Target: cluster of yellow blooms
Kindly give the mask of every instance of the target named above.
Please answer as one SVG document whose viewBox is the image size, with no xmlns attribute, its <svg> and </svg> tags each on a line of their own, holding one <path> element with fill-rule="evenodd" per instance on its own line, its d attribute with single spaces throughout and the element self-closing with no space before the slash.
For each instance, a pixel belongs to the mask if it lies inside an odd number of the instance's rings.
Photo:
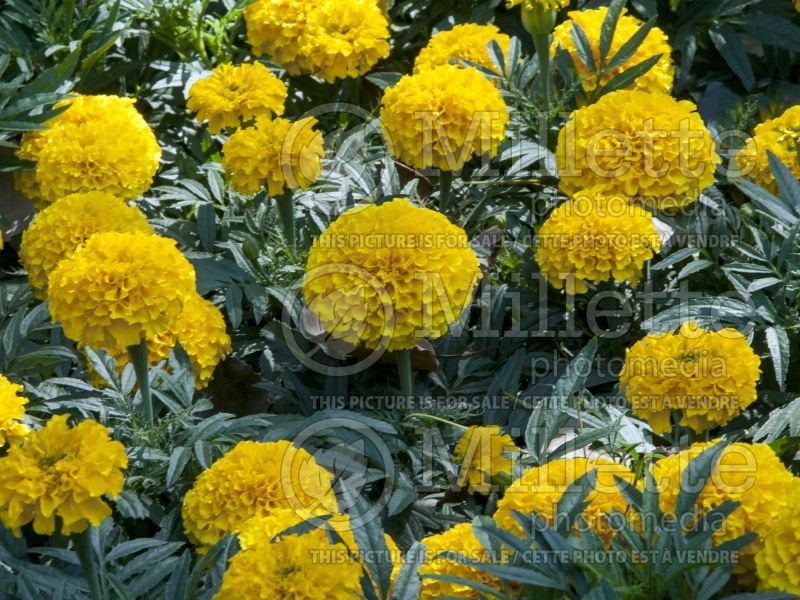
<svg viewBox="0 0 800 600">
<path fill-rule="evenodd" d="M 39 209 L 71 193 L 98 191 L 114 194 L 124 200 L 133 199 L 148 189 L 158 168 L 161 150 L 150 128 L 134 106 L 134 99 L 103 95 L 97 96 L 77 96 L 59 103 L 54 107 L 67 109 L 45 123 L 47 129 L 24 134 L 17 156 L 37 163 L 34 171 L 20 171 L 16 177 L 17 189 Z"/>
<path fill-rule="evenodd" d="M 729 327 L 716 332 L 699 328 L 694 321 L 683 325 L 677 333 L 654 333 L 637 342 L 626 351 L 626 358 L 620 376 L 620 389 L 624 390 L 635 415 L 647 420 L 655 433 L 663 433 L 671 428 L 671 416 L 676 410 L 680 417 L 680 424 L 702 433 L 712 427 L 724 425 L 745 410 L 757 398 L 756 385 L 760 376 L 760 359 L 742 334 Z"/>
<path fill-rule="evenodd" d="M 459 61 L 468 61 L 492 71 L 497 72 L 497 68 L 492 60 L 488 48 L 491 42 L 496 42 L 503 51 L 503 55 L 507 58 L 510 42 L 509 35 L 503 34 L 495 25 L 482 25 L 469 23 L 455 26 L 451 29 L 437 33 L 419 53 L 414 64 L 414 73 L 452 63 L 460 65 Z"/>
<path fill-rule="evenodd" d="M 324 0 L 310 4 L 304 0 L 258 0 L 244 9 L 248 38 L 256 53 L 268 55 L 292 75 L 307 74 L 316 75 L 329 82 L 348 77 L 357 77 L 368 72 L 379 60 L 389 55 L 389 22 L 376 0 Z"/>
<path fill-rule="evenodd" d="M 627 281 L 635 285 L 641 277 L 644 264 L 660 249 L 660 240 L 651 215 L 640 206 L 629 203 L 627 197 L 579 192 L 551 213 L 537 234 L 536 260 L 541 272 L 550 284 L 557 289 L 566 288 L 568 294 L 588 292 L 587 282 L 596 283 L 612 280 Z"/>
<path fill-rule="evenodd" d="M 422 339 L 440 337 L 458 320 L 471 299 L 480 274 L 477 256 L 469 246 L 465 232 L 436 211 L 415 207 L 406 199 L 399 198 L 377 205 L 357 206 L 340 215 L 314 243 L 309 254 L 303 288 L 305 301 L 329 334 L 352 345 L 362 345 L 371 349 L 411 349 Z"/>
<path fill-rule="evenodd" d="M 752 137 L 748 139 L 745 145 L 736 155 L 736 162 L 743 175 L 751 177 L 762 187 L 774 193 L 778 192 L 777 184 L 769 166 L 767 151 L 771 152 L 786 165 L 796 178 L 800 178 L 800 160 L 798 156 L 800 149 L 800 106 L 793 106 L 777 117 L 766 121 L 756 126 Z"/>
</svg>

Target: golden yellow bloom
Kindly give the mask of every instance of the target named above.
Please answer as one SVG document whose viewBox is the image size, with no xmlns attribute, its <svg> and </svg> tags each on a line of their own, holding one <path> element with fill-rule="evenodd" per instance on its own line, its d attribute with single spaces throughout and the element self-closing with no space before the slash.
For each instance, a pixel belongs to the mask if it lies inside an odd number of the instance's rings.
<svg viewBox="0 0 800 600">
<path fill-rule="evenodd" d="M 213 70 L 211 75 L 194 83 L 189 91 L 187 106 L 188 110 L 197 113 L 196 119 L 200 122 L 208 121 L 208 130 L 213 134 L 218 134 L 225 128 L 237 129 L 242 123 L 263 115 L 269 117 L 282 115 L 288 91 L 287 86 L 265 66 L 258 62 L 236 66 L 225 64 L 220 65 Z"/>
<path fill-rule="evenodd" d="M 379 60 L 389 55 L 389 23 L 375 0 L 323 0 L 314 5 L 313 9 L 308 11 L 306 24 L 299 42 L 303 49 L 302 71 L 321 77 L 329 83 L 342 78 L 357 77 L 368 72 Z"/>
<path fill-rule="evenodd" d="M 674 76 L 674 66 L 670 56 L 671 48 L 667 37 L 661 29 L 653 27 L 635 52 L 625 63 L 606 73 L 598 80 L 583 63 L 578 54 L 571 34 L 574 23 L 578 23 L 585 33 L 591 45 L 595 63 L 599 64 L 601 26 L 608 12 L 607 6 L 594 9 L 568 12 L 570 19 L 554 28 L 551 55 L 554 56 L 559 45 L 570 54 L 582 78 L 582 87 L 587 93 L 605 85 L 615 76 L 647 59 L 660 54 L 661 58 L 647 72 L 636 79 L 627 89 L 635 89 L 647 92 L 671 94 Z M 638 19 L 626 14 L 624 9 L 618 21 L 607 58 L 611 59 L 618 51 L 636 32 L 644 23 Z"/>
<path fill-rule="evenodd" d="M 506 3 L 507 8 L 511 8 L 515 6 L 522 5 L 524 9 L 531 10 L 535 7 L 550 8 L 548 9 L 557 10 L 569 6 L 570 0 L 507 0 Z"/>
<path fill-rule="evenodd" d="M 312 117 L 293 122 L 280 118 L 272 120 L 260 116 L 253 127 L 237 130 L 223 146 L 223 166 L 230 175 L 232 187 L 243 194 L 255 194 L 264 186 L 272 197 L 280 195 L 287 189 L 306 188 L 319 178 L 321 171 L 321 162 L 324 152 L 322 135 L 314 129 L 318 122 Z"/>
<path fill-rule="evenodd" d="M 796 500 L 795 494 L 798 489 L 798 479 L 789 472 L 770 448 L 765 444 L 734 443 L 725 448 L 712 475 L 704 486 L 697 503 L 698 516 L 702 516 L 729 499 L 741 503 L 721 525 L 720 529 L 713 535 L 716 545 L 735 539 L 748 532 L 758 532 L 760 538 L 739 551 L 739 563 L 733 568 L 741 583 L 755 583 L 755 558 L 764 549 L 764 537 L 775 522 L 786 519 Z M 674 514 L 681 485 L 681 475 L 691 460 L 717 442 L 693 444 L 689 449 L 657 461 L 653 466 L 652 472 L 660 492 L 661 508 L 665 513 Z M 689 482 L 695 490 L 703 482 Z"/>
<path fill-rule="evenodd" d="M 594 469 L 594 489 L 585 500 L 589 504 L 582 514 L 587 524 L 606 542 L 613 536 L 613 529 L 603 516 L 611 514 L 614 509 L 625 513 L 627 503 L 616 485 L 615 475 L 630 483 L 634 483 L 634 474 L 623 465 L 598 456 L 598 458 L 581 458 L 557 459 L 539 467 L 529 469 L 507 489 L 497 508 L 494 518 L 499 526 L 521 536 L 523 531 L 513 516 L 512 509 L 526 515 L 534 513 L 543 518 L 552 526 L 560 519 L 564 519 L 566 515 L 556 515 L 557 504 L 570 484 Z"/>
<path fill-rule="evenodd" d="M 483 547 L 473 533 L 471 523 L 460 523 L 443 533 L 431 535 L 422 539 L 421 543 L 426 546 L 426 561 L 420 568 L 420 575 L 442 575 L 459 577 L 493 587 L 499 591 L 504 588 L 498 578 L 476 568 L 444 558 L 434 559 L 437 555 L 447 552 L 454 552 L 473 560 L 488 563 L 492 563 L 492 556 Z M 464 585 L 440 580 L 423 578 L 420 599 L 434 599 L 444 597 L 457 597 L 477 600 L 483 597 L 479 592 Z"/>
<path fill-rule="evenodd" d="M 630 90 L 622 90 L 605 95 L 594 104 L 576 110 L 559 133 L 556 154 L 562 190 L 569 195 L 585 190 L 603 194 L 627 196 L 661 209 L 680 208 L 696 201 L 703 190 L 714 183 L 716 166 L 722 161 L 715 151 L 713 138 L 704 125 L 692 102 L 676 100 L 666 95 Z"/>
<path fill-rule="evenodd" d="M 150 128 L 136 109 L 132 98 L 99 95 L 95 96 L 80 96 L 57 103 L 56 107 L 69 106 L 66 110 L 46 123 L 47 130 L 24 136 L 18 153 L 20 157 L 37 161 L 34 183 L 22 178 L 21 189 L 40 208 L 64 196 L 77 192 L 102 191 L 116 195 L 123 199 L 135 198 L 149 188 L 159 165 L 161 150 Z"/>
<path fill-rule="evenodd" d="M 670 431 L 672 410 L 679 411 L 681 425 L 687 426 L 699 433 L 718 425 L 725 425 L 750 405 L 757 398 L 756 385 L 760 375 L 760 358 L 750 347 L 745 337 L 733 328 L 725 328 L 716 332 L 700 328 L 693 322 L 683 324 L 678 333 L 654 333 L 637 342 L 626 351 L 626 358 L 620 376 L 620 389 L 624 390 L 636 416 L 646 419 L 655 433 Z"/>
<path fill-rule="evenodd" d="M 5 457 L 0 458 L 0 521 L 18 537 L 21 527 L 31 522 L 36 533 L 50 535 L 56 530 L 56 517 L 61 518 L 61 533 L 67 535 L 84 531 L 90 525 L 97 526 L 112 513 L 103 496 L 116 498 L 122 490 L 124 482 L 122 471 L 128 463 L 125 447 L 120 443 L 111 439 L 106 427 L 93 421 L 83 421 L 73 428 L 67 425 L 68 415 L 58 415 L 52 417 L 43 429 L 29 433 L 20 445 L 11 447 Z"/>
<path fill-rule="evenodd" d="M 303 519 L 337 512 L 336 498 L 332 488 L 333 476 L 317 464 L 313 457 L 305 450 L 296 448 L 286 441 L 262 443 L 243 440 L 199 476 L 184 499 L 182 512 L 185 532 L 190 541 L 204 551 L 226 535 L 239 532 L 248 520 L 255 517 L 267 516 L 280 509 L 292 509 Z"/>
<path fill-rule="evenodd" d="M 384 94 L 380 115 L 381 123 L 390 153 L 409 166 L 419 169 L 434 167 L 448 171 L 458 171 L 473 156 L 496 155 L 500 143 L 505 139 L 505 128 L 509 118 L 506 105 L 499 91 L 483 74 L 474 69 L 464 69 L 454 65 L 444 65 L 404 77 Z"/>
<path fill-rule="evenodd" d="M 420 52 L 415 61 L 414 73 L 448 64 L 454 61 L 468 61 L 482 66 L 497 73 L 497 68 L 492 61 L 488 47 L 492 41 L 497 42 L 501 48 L 504 56 L 508 56 L 510 38 L 493 25 L 482 25 L 469 23 L 455 26 L 449 30 L 440 32 L 433 36 L 428 43 Z"/>
<path fill-rule="evenodd" d="M 640 206 L 630 204 L 627 198 L 581 192 L 554 210 L 539 230 L 537 237 L 536 259 L 542 273 L 550 284 L 557 289 L 566 288 L 569 294 L 588 292 L 587 282 L 598 283 L 611 280 L 628 281 L 635 285 L 641 277 L 644 265 L 660 249 L 660 240 L 651 215 Z"/>
<path fill-rule="evenodd" d="M 38 211 L 50 204 L 43 197 L 36 179 L 35 167 L 31 169 L 13 171 L 15 189 L 26 199 L 30 201 Z M 31 131 L 23 134 L 16 154 L 18 158 L 31 161 L 36 161 L 47 140 L 42 131 Z M 60 117 L 65 119 L 66 113 L 61 113 Z"/>
<path fill-rule="evenodd" d="M 37 297 L 46 299 L 49 276 L 62 260 L 69 257 L 95 233 L 109 232 L 152 233 L 152 229 L 143 213 L 112 194 L 105 192 L 85 192 L 67 196 L 41 211 L 23 233 L 19 256 L 28 273 L 29 282 Z"/>
<path fill-rule="evenodd" d="M 24 392 L 22 386 L 11 382 L 4 376 L 0 374 L 0 447 L 10 444 L 14 445 L 21 441 L 29 431 L 28 427 L 21 422 L 25 414 L 24 406 L 28 403 L 28 399 L 20 393 Z"/>
<path fill-rule="evenodd" d="M 471 300 L 473 291 L 480 274 L 477 258 L 463 231 L 438 212 L 413 206 L 407 199 L 396 199 L 379 205 L 357 206 L 344 213 L 314 242 L 307 261 L 303 293 L 310 310 L 319 318 L 323 328 L 335 338 L 373 349 L 410 349 L 423 338 L 436 338 L 445 334 L 450 324 L 456 323 Z"/>
<path fill-rule="evenodd" d="M 768 120 L 756 126 L 753 137 L 749 138 L 744 146 L 736 155 L 736 162 L 742 174 L 753 178 L 757 184 L 773 193 L 778 193 L 777 184 L 769 166 L 767 152 L 770 151 L 785 164 L 796 178 L 800 178 L 800 160 L 797 155 L 800 150 L 800 105 L 790 108 L 776 118 Z"/>
<path fill-rule="evenodd" d="M 782 515 L 768 528 L 763 536 L 763 545 L 755 555 L 755 561 L 758 578 L 758 591 L 777 591 L 800 595 L 800 530 L 796 527 L 800 519 L 800 512 L 795 504 L 788 512 Z M 795 484 L 789 496 L 795 499 L 800 491 L 800 485 Z"/>
<path fill-rule="evenodd" d="M 306 14 L 314 6 L 305 0 L 257 0 L 245 8 L 244 13 L 248 40 L 256 54 L 269 56 L 292 75 L 299 75 L 301 71 L 301 64 L 304 59 L 304 49 L 299 45 L 299 40 L 306 28 Z"/>
<path fill-rule="evenodd" d="M 181 312 L 186 298 L 195 293 L 195 274 L 192 266 L 176 247 L 173 240 L 143 233 L 100 233 L 93 236 L 69 258 L 62 260 L 49 278 L 49 308 L 53 321 L 61 321 L 66 335 L 80 344 L 111 351 L 138 344 L 142 338 L 150 339 L 171 327 Z"/>
<path fill-rule="evenodd" d="M 488 426 L 471 426 L 464 433 L 454 448 L 453 460 L 462 465 L 459 480 L 459 487 L 467 486 L 470 493 L 488 494 L 491 490 L 493 481 L 500 476 L 505 476 L 510 479 L 514 462 L 514 456 L 518 455 L 519 451 L 512 438 L 496 425 Z"/>
<path fill-rule="evenodd" d="M 355 545 L 350 548 L 341 543 L 330 543 L 325 528 L 318 528 L 299 535 L 285 535 L 272 544 L 272 538 L 301 521 L 292 518 L 294 511 L 280 510 L 268 516 L 259 518 L 242 537 L 243 543 L 242 549 L 232 558 L 224 575 L 220 591 L 214 596 L 214 600 L 235 600 L 255 598 L 342 600 L 363 597 L 360 581 L 362 568 L 357 556 L 351 555 L 350 550 L 356 551 Z"/>
</svg>

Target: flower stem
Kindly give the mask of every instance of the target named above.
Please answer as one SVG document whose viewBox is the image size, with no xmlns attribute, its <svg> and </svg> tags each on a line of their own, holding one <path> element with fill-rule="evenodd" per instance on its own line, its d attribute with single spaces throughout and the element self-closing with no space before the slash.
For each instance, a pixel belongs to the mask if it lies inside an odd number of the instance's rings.
<svg viewBox="0 0 800 600">
<path fill-rule="evenodd" d="M 439 212 L 446 215 L 449 209 L 452 185 L 452 171 L 442 170 L 439 177 Z"/>
<path fill-rule="evenodd" d="M 413 396 L 413 373 L 411 365 L 411 350 L 399 350 L 395 352 L 399 375 L 401 391 L 404 396 L 409 397 Z"/>
<path fill-rule="evenodd" d="M 291 191 L 275 198 L 276 203 L 285 237 L 292 250 L 296 251 L 295 214 Z"/>
<path fill-rule="evenodd" d="M 92 528 L 88 527 L 84 532 L 72 536 L 73 544 L 84 572 L 84 575 L 89 585 L 90 596 L 92 600 L 104 600 L 98 575 L 97 565 L 95 560 L 92 541 Z"/>
<path fill-rule="evenodd" d="M 454 427 L 458 428 L 464 431 L 468 429 L 466 426 L 462 425 L 446 419 L 437 416 L 424 413 L 411 413 L 406 415 L 403 420 L 407 420 L 413 418 L 419 418 L 433 421 L 442 423 Z"/>
<path fill-rule="evenodd" d="M 154 421 L 154 417 L 152 400 L 149 381 L 148 347 L 146 339 L 143 337 L 139 344 L 128 347 L 129 356 L 134 368 L 141 395 L 146 420 L 149 425 L 153 425 Z"/>
<path fill-rule="evenodd" d="M 550 108 L 550 90 L 549 55 L 549 35 L 532 35 L 539 65 L 539 74 L 542 84 L 543 112 L 548 116 Z"/>
</svg>

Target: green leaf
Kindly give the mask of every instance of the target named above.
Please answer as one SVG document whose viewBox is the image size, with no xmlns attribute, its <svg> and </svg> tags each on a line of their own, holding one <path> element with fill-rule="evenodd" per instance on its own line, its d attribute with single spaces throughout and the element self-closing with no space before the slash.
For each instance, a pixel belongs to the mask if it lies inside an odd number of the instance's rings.
<svg viewBox="0 0 800 600">
<path fill-rule="evenodd" d="M 765 332 L 767 344 L 771 355 L 776 378 L 781 390 L 785 390 L 785 384 L 790 358 L 790 343 L 789 338 L 785 330 L 781 326 L 777 326 L 768 327 Z"/>
<path fill-rule="evenodd" d="M 601 68 L 607 64 L 608 55 L 614 36 L 619 18 L 627 0 L 613 0 L 610 5 L 601 27 L 601 32 L 599 44 L 599 59 Z"/>
<path fill-rule="evenodd" d="M 402 567 L 394 583 L 392 596 L 392 600 L 418 600 L 421 588 L 421 583 L 419 570 L 425 559 L 425 546 L 415 541 L 404 557 Z"/>
<path fill-rule="evenodd" d="M 680 482 L 680 488 L 677 499 L 675 516 L 679 521 L 692 510 L 714 469 L 721 453 L 727 445 L 727 441 L 722 441 L 707 449 L 688 463 L 681 475 Z M 669 482 L 671 486 L 676 482 Z"/>
<path fill-rule="evenodd" d="M 216 215 L 212 203 L 204 203 L 197 206 L 197 232 L 204 250 L 208 252 L 212 251 L 214 246 L 214 242 L 216 238 Z"/>
<path fill-rule="evenodd" d="M 597 74 L 598 70 L 595 61 L 591 44 L 583 29 L 577 22 L 572 22 L 571 35 L 577 52 L 580 59 L 592 74 Z"/>
<path fill-rule="evenodd" d="M 601 96 L 609 93 L 615 91 L 628 88 L 633 82 L 652 68 L 660 59 L 662 55 L 658 54 L 651 57 L 627 69 L 611 78 L 601 89 L 598 95 Z"/>
<path fill-rule="evenodd" d="M 790 202 L 796 214 L 800 213 L 800 184 L 788 167 L 771 151 L 767 150 L 768 161 L 782 198 L 787 201 Z"/>
<path fill-rule="evenodd" d="M 612 71 L 622 66 L 634 55 L 636 51 L 643 42 L 651 30 L 656 24 L 656 18 L 652 17 L 646 22 L 625 42 L 608 62 L 606 66 L 606 71 Z"/>
<path fill-rule="evenodd" d="M 755 86 L 755 78 L 749 56 L 739 37 L 739 33 L 728 25 L 721 23 L 716 23 L 709 28 L 709 35 L 712 42 L 730 68 L 739 78 L 746 90 L 750 91 Z"/>
</svg>

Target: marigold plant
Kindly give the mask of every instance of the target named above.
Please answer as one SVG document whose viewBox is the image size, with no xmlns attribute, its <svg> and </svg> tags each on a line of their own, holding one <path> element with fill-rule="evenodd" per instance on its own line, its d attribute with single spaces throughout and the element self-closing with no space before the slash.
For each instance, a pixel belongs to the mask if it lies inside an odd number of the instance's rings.
<svg viewBox="0 0 800 600">
<path fill-rule="evenodd" d="M 499 478 L 503 477 L 510 480 L 513 468 L 515 456 L 519 454 L 519 450 L 510 436 L 502 431 L 500 427 L 496 425 L 488 426 L 471 426 L 463 434 L 456 445 L 453 452 L 453 460 L 461 465 L 461 474 L 459 478 L 459 486 L 468 488 L 469 493 L 476 493 L 487 494 L 493 489 L 493 484 Z"/>
<path fill-rule="evenodd" d="M 800 160 L 797 155 L 800 150 L 800 105 L 790 108 L 777 117 L 756 125 L 753 136 L 747 140 L 746 144 L 736 155 L 736 162 L 741 174 L 751 177 L 758 184 L 773 193 L 778 193 L 778 187 L 769 164 L 767 152 L 771 152 L 786 165 L 796 178 L 800 178 Z"/>
<path fill-rule="evenodd" d="M 62 260 L 50 276 L 48 289 L 50 313 L 54 321 L 60 321 L 66 335 L 80 344 L 110 351 L 137 345 L 143 339 L 151 339 L 170 328 L 181 312 L 186 298 L 195 293 L 195 275 L 193 267 L 177 248 L 173 240 L 143 233 L 112 233 L 97 233 L 69 258 Z"/>
<path fill-rule="evenodd" d="M 122 490 L 124 482 L 123 472 L 128 463 L 125 447 L 120 443 L 111 439 L 106 427 L 93 421 L 83 421 L 71 429 L 67 423 L 68 415 L 52 416 L 43 429 L 29 433 L 21 444 L 10 448 L 7 455 L 0 459 L 0 521 L 19 538 L 23 526 L 32 522 L 35 533 L 50 535 L 56 530 L 56 517 L 60 519 L 62 535 L 82 532 L 90 525 L 97 526 L 112 513 L 103 495 L 115 499 Z"/>
<path fill-rule="evenodd" d="M 25 415 L 25 406 L 29 401 L 23 394 L 23 386 L 13 383 L 4 376 L 0 374 L 0 449 L 7 444 L 15 445 L 20 442 L 29 431 L 27 426 L 21 422 Z"/>
<path fill-rule="evenodd" d="M 703 190 L 714 183 L 716 166 L 722 161 L 715 150 L 714 142 L 692 102 L 676 100 L 664 94 L 653 94 L 635 90 L 620 90 L 601 97 L 596 103 L 575 110 L 559 133 L 556 154 L 560 179 L 560 187 L 567 195 L 590 189 L 595 193 L 626 196 L 661 209 L 675 209 L 694 203 Z"/>
<path fill-rule="evenodd" d="M 159 165 L 161 150 L 152 131 L 136 109 L 132 98 L 100 95 L 96 96 L 77 96 L 59 103 L 55 106 L 68 108 L 46 123 L 47 129 L 23 136 L 18 155 L 22 158 L 37 161 L 33 181 L 23 179 L 20 189 L 39 209 L 71 193 L 101 191 L 116 195 L 123 199 L 134 199 L 149 188 Z"/>
<path fill-rule="evenodd" d="M 541 466 L 529 469 L 507 489 L 504 496 L 498 503 L 494 518 L 499 526 L 521 536 L 523 530 L 512 515 L 512 509 L 526 515 L 534 513 L 547 520 L 551 526 L 567 516 L 557 514 L 557 506 L 563 494 L 571 484 L 590 471 L 595 471 L 591 478 L 594 488 L 586 498 L 587 505 L 582 514 L 586 523 L 607 542 L 613 535 L 613 529 L 606 519 L 615 510 L 625 512 L 627 503 L 616 485 L 615 475 L 630 483 L 634 482 L 634 475 L 627 467 L 602 457 L 592 458 L 574 458 L 556 459 Z"/>
<path fill-rule="evenodd" d="M 443 65 L 403 77 L 396 85 L 385 92 L 382 103 L 380 117 L 383 130 L 391 154 L 411 167 L 422 169 L 433 167 L 447 171 L 458 171 L 473 156 L 487 155 L 491 157 L 497 155 L 499 144 L 504 140 L 508 114 L 507 107 L 500 93 L 484 75 L 475 69 L 464 69 L 454 65 Z"/>
<path fill-rule="evenodd" d="M 624 390 L 635 416 L 646 419 L 655 433 L 670 431 L 672 411 L 678 411 L 681 424 L 701 433 L 715 426 L 725 425 L 749 406 L 757 397 L 756 385 L 760 376 L 760 359 L 742 334 L 731 328 L 712 331 L 700 328 L 694 321 L 683 325 L 677 333 L 655 333 L 647 336 L 628 349 L 620 377 L 620 389 Z"/>
<path fill-rule="evenodd" d="M 589 41 L 595 62 L 599 62 L 601 29 L 608 12 L 607 6 L 594 9 L 569 12 L 569 19 L 554 29 L 550 55 L 554 56 L 558 47 L 562 47 L 569 53 L 581 76 L 581 83 L 583 90 L 589 93 L 606 84 L 614 77 L 628 69 L 652 57 L 660 55 L 659 60 L 646 72 L 634 80 L 626 89 L 634 89 L 646 92 L 667 94 L 671 92 L 675 69 L 670 55 L 671 49 L 668 38 L 660 28 L 653 27 L 633 54 L 625 62 L 613 69 L 606 71 L 599 80 L 581 60 L 572 37 L 573 24 L 577 23 L 585 33 Z M 618 20 L 607 58 L 611 59 L 644 23 L 640 20 L 627 14 L 623 11 Z"/>
<path fill-rule="evenodd" d="M 189 111 L 197 113 L 196 118 L 199 122 L 208 121 L 208 130 L 213 134 L 219 134 L 224 128 L 237 129 L 240 125 L 260 116 L 279 116 L 283 114 L 288 91 L 288 87 L 265 66 L 258 62 L 236 66 L 225 64 L 220 65 L 213 70 L 211 75 L 195 82 L 189 90 L 187 105 Z"/>
<path fill-rule="evenodd" d="M 378 205 L 357 206 L 342 214 L 314 243 L 309 254 L 303 286 L 303 294 L 308 306 L 331 336 L 354 345 L 362 344 L 368 348 L 411 349 L 422 339 L 440 337 L 457 320 L 470 301 L 480 272 L 477 257 L 468 244 L 466 234 L 439 212 L 413 206 L 407 199 L 397 199 Z"/>
<path fill-rule="evenodd" d="M 562 204 L 552 212 L 540 229 L 537 236 L 536 261 L 549 284 L 558 289 L 566 288 L 568 294 L 588 292 L 588 282 L 596 284 L 609 280 L 627 281 L 635 285 L 641 278 L 644 265 L 660 249 L 660 240 L 651 215 L 642 207 L 630 204 L 625 197 L 596 195 L 591 193 L 578 193 L 574 198 Z"/>
<path fill-rule="evenodd" d="M 67 196 L 39 212 L 23 234 L 20 249 L 20 258 L 28 273 L 29 282 L 36 295 L 43 299 L 47 297 L 49 276 L 62 260 L 68 258 L 94 234 L 108 232 L 151 234 L 152 229 L 143 213 L 112 194 L 105 192 L 85 192 Z"/>
<path fill-rule="evenodd" d="M 492 60 L 489 50 L 490 42 L 497 42 L 507 58 L 511 39 L 494 25 L 483 25 L 468 23 L 455 26 L 451 29 L 437 33 L 419 53 L 415 61 L 414 70 L 417 73 L 421 71 L 452 63 L 461 64 L 457 61 L 467 61 L 481 66 L 497 73 L 497 68 Z"/>
<path fill-rule="evenodd" d="M 728 500 L 742 503 L 724 521 L 714 535 L 716 545 L 731 541 L 751 531 L 759 534 L 758 539 L 739 551 L 739 561 L 734 567 L 734 573 L 741 584 L 755 581 L 755 557 L 764 549 L 764 539 L 773 523 L 786 518 L 795 501 L 792 492 L 798 491 L 798 479 L 790 473 L 768 445 L 764 444 L 734 443 L 724 449 L 713 472 L 707 481 L 689 481 L 688 485 L 695 489 L 703 487 L 696 505 L 699 518 Z M 658 461 L 653 465 L 652 472 L 659 490 L 662 510 L 668 513 L 674 513 L 681 488 L 681 476 L 691 460 L 717 442 L 693 444 L 687 449 Z"/>
<path fill-rule="evenodd" d="M 317 180 L 321 172 L 321 162 L 324 152 L 322 135 L 314 129 L 317 123 L 315 118 L 307 118 L 294 122 L 279 118 L 273 120 L 260 116 L 253 127 L 237 130 L 223 146 L 223 166 L 230 175 L 232 187 L 243 194 L 255 194 L 265 186 L 271 196 L 279 196 L 287 190 L 306 188 Z"/>
<path fill-rule="evenodd" d="M 292 509 L 304 519 L 313 516 L 325 515 L 337 512 L 337 502 L 332 486 L 333 476 L 319 465 L 307 451 L 296 448 L 289 442 L 283 441 L 263 443 L 243 440 L 199 476 L 184 498 L 182 512 L 185 532 L 190 541 L 203 552 L 226 535 L 239 532 L 244 524 L 254 517 L 267 516 L 280 509 Z"/>
</svg>

